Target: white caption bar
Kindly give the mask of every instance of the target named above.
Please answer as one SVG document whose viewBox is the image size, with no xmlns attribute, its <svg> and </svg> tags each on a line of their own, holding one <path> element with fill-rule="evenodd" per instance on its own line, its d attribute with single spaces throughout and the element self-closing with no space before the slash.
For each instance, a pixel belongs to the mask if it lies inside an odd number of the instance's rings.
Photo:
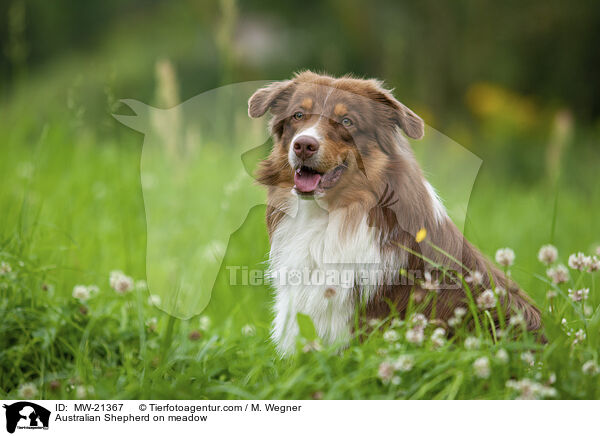
<svg viewBox="0 0 600 436">
<path fill-rule="evenodd" d="M 593 402 L 540 401 L 536 402 L 486 401 L 455 401 L 451 402 L 429 401 L 156 401 L 5 401 L 0 402 L 5 407 L 0 414 L 0 434 L 13 434 L 21 436 L 36 434 L 33 430 L 45 429 L 44 435 L 114 435 L 140 433 L 151 435 L 198 434 L 288 435 L 353 434 L 411 434 L 476 435 L 537 434 L 547 430 L 555 434 L 569 434 L 588 431 L 595 428 L 596 414 L 592 412 L 598 405 Z"/>
</svg>

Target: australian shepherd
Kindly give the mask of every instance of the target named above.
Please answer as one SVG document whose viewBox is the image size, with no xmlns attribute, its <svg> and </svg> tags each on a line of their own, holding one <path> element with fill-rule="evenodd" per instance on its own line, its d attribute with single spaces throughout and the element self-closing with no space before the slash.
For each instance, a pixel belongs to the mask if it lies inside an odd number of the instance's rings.
<svg viewBox="0 0 600 436">
<path fill-rule="evenodd" d="M 489 311 L 496 323 L 518 313 L 530 331 L 541 327 L 540 313 L 524 292 L 465 239 L 449 217 L 434 189 L 424 177 L 406 138 L 419 139 L 424 135 L 424 124 L 421 118 L 401 103 L 378 81 L 345 77 L 337 78 L 305 71 L 290 80 L 272 83 L 254 93 L 248 102 L 250 118 L 262 117 L 268 110 L 273 115 L 269 125 L 274 141 L 271 153 L 258 169 L 257 179 L 269 190 L 266 219 L 270 240 L 269 273 L 276 290 L 272 336 L 281 354 L 294 352 L 299 331 L 297 313 L 309 315 L 318 334 L 325 343 L 345 343 L 366 321 L 394 316 L 405 317 L 408 311 L 417 311 L 453 331 L 447 323 L 458 307 Z"/>
</svg>

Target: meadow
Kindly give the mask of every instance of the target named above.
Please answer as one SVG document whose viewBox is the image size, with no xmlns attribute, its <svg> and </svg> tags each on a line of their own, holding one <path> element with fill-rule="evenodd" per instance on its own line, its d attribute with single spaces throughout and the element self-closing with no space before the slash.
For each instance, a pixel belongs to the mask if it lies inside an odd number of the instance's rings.
<svg viewBox="0 0 600 436">
<path fill-rule="evenodd" d="M 507 270 L 543 311 L 545 345 L 522 331 L 518 316 L 500 331 L 466 329 L 469 313 L 456 318 L 456 335 L 449 340 L 432 325 L 423 326 L 415 338 L 413 321 L 382 320 L 363 342 L 355 340 L 346 348 L 324 346 L 315 338 L 309 321 L 305 320 L 295 357 L 279 357 L 269 339 L 272 292 L 268 285 L 231 284 L 229 266 L 264 270 L 269 247 L 264 218 L 264 192 L 251 182 L 252 165 L 240 160 L 249 145 L 258 146 L 265 140 L 259 132 L 249 136 L 243 120 L 231 133 L 238 142 L 235 149 L 212 138 L 197 140 L 204 145 L 195 158 L 203 163 L 204 173 L 193 173 L 191 188 L 208 182 L 231 187 L 222 198 L 205 198 L 188 190 L 165 219 L 185 210 L 185 225 L 153 225 L 147 215 L 154 194 L 160 200 L 172 197 L 171 178 L 142 170 L 144 136 L 119 123 L 112 114 L 132 115 L 118 100 L 132 95 L 123 92 L 140 77 L 151 77 L 161 44 L 170 47 L 172 57 L 184 52 L 189 34 L 174 32 L 152 48 L 146 45 L 143 20 L 121 29 L 94 54 L 71 57 L 48 67 L 18 83 L 0 107 L 0 398 L 7 399 L 513 399 L 600 399 L 600 272 L 594 271 L 592 256 L 600 257 L 599 126 L 579 124 L 560 108 L 536 106 L 503 88 L 486 85 L 473 87 L 465 99 L 478 128 L 458 124 L 444 133 L 479 156 L 483 162 L 465 204 L 465 235 L 492 260 L 500 248 L 509 247 L 517 255 Z M 185 252 L 196 219 L 231 225 L 228 216 L 245 217 L 227 242 L 220 239 L 213 249 L 224 255 L 213 288 L 207 283 L 201 298 L 179 306 L 184 318 L 173 317 L 164 311 L 170 289 L 155 289 L 146 259 L 160 267 L 160 252 L 150 252 L 156 241 L 177 241 L 170 249 Z M 180 102 L 171 92 L 177 83 L 167 64 L 158 62 L 153 91 L 156 106 L 169 108 Z M 557 258 L 543 264 L 538 258 L 541 247 L 549 243 L 558 249 Z M 193 232 L 208 246 L 214 238 L 210 229 L 201 234 Z M 568 275 L 555 284 L 558 265 L 564 265 Z M 431 171 L 426 153 L 419 156 L 424 167 Z M 218 131 L 227 133 L 228 124 L 219 119 Z M 242 161 L 247 171 L 242 179 L 237 179 Z M 255 165 L 261 154 L 249 156 Z M 244 102 L 234 110 L 245 113 Z"/>
</svg>

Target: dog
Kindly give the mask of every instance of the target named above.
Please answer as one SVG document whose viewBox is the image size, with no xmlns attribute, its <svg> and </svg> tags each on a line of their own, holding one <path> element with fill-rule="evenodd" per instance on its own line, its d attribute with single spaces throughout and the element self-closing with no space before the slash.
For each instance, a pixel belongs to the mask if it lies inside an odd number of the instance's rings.
<svg viewBox="0 0 600 436">
<path fill-rule="evenodd" d="M 357 331 L 374 319 L 378 320 L 393 315 L 405 317 L 410 308 L 418 307 L 423 315 L 446 327 L 456 308 L 472 308 L 486 290 L 492 304 L 482 302 L 497 322 L 519 312 L 528 330 L 538 330 L 541 326 L 540 312 L 521 289 L 465 239 L 449 217 L 435 190 L 424 177 L 406 137 L 419 140 L 424 134 L 424 121 L 395 98 L 382 82 L 345 76 L 338 78 L 304 71 L 285 81 L 274 82 L 256 91 L 248 100 L 248 113 L 253 119 L 271 113 L 269 127 L 273 140 L 272 152 L 258 167 L 256 178 L 267 190 L 266 222 L 270 239 L 269 274 L 275 291 L 272 337 L 280 354 L 294 353 L 299 332 L 298 313 L 309 315 L 320 338 L 326 344 L 347 343 Z"/>
</svg>

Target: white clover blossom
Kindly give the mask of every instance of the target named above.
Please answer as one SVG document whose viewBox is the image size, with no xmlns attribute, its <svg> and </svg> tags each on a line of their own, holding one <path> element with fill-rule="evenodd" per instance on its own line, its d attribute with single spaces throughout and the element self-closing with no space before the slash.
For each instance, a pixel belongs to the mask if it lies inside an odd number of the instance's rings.
<svg viewBox="0 0 600 436">
<path fill-rule="evenodd" d="M 504 297 L 507 295 L 507 292 L 505 288 L 500 286 L 499 286 L 495 288 L 495 294 L 498 296 L 503 298 Z"/>
<path fill-rule="evenodd" d="M 546 273 L 548 277 L 552 280 L 554 284 L 559 284 L 567 282 L 569 279 L 569 271 L 564 265 L 560 264 L 556 266 L 548 269 Z"/>
<path fill-rule="evenodd" d="M 520 380 L 508 380 L 506 383 L 506 387 L 516 391 L 520 394 L 516 399 L 525 400 L 533 400 L 556 396 L 556 389 L 549 387 L 543 385 L 527 378 Z"/>
<path fill-rule="evenodd" d="M 595 272 L 600 270 L 600 258 L 596 257 L 598 256 L 593 256 L 589 267 L 589 271 L 591 272 Z"/>
<path fill-rule="evenodd" d="M 81 399 L 85 399 L 90 395 L 94 394 L 94 390 L 93 386 L 88 386 L 78 385 L 76 389 L 76 398 Z"/>
<path fill-rule="evenodd" d="M 393 318 L 391 322 L 391 328 L 397 328 L 401 327 L 404 323 L 400 318 Z"/>
<path fill-rule="evenodd" d="M 446 332 L 444 329 L 440 327 L 441 328 L 436 328 L 433 332 L 431 336 L 431 341 L 434 348 L 438 348 L 443 346 L 445 344 L 446 340 Z"/>
<path fill-rule="evenodd" d="M 138 290 L 142 291 L 148 289 L 147 282 L 144 280 L 139 280 L 135 282 L 135 289 Z"/>
<path fill-rule="evenodd" d="M 535 360 L 533 354 L 530 352 L 522 352 L 520 356 L 521 360 L 530 366 L 533 366 L 535 362 Z"/>
<path fill-rule="evenodd" d="M 582 329 L 580 329 L 576 331 L 574 335 L 575 336 L 575 340 L 573 341 L 573 345 L 582 342 L 586 339 L 587 336 L 584 330 Z"/>
<path fill-rule="evenodd" d="M 513 250 L 509 248 L 502 248 L 498 249 L 495 255 L 495 259 L 497 263 L 505 267 L 508 267 L 513 265 L 515 258 L 515 254 Z"/>
<path fill-rule="evenodd" d="M 375 327 L 379 325 L 381 321 L 379 318 L 373 318 L 368 321 L 368 325 L 371 327 Z"/>
<path fill-rule="evenodd" d="M 396 331 L 392 329 L 385 331 L 383 335 L 383 339 L 387 342 L 396 342 L 400 337 L 397 331 Z"/>
<path fill-rule="evenodd" d="M 3 261 L 1 262 L 0 263 L 0 276 L 10 274 L 8 273 L 12 272 L 12 269 L 10 264 L 4 261 Z"/>
<path fill-rule="evenodd" d="M 384 383 L 389 383 L 393 377 L 394 375 L 394 367 L 391 363 L 387 362 L 383 362 L 379 365 L 378 370 L 378 376 L 382 381 Z"/>
<path fill-rule="evenodd" d="M 556 298 L 558 294 L 557 293 L 556 291 L 552 290 L 548 290 L 546 294 L 546 298 L 550 300 Z"/>
<path fill-rule="evenodd" d="M 421 283 L 421 287 L 426 290 L 435 291 L 437 291 L 440 287 L 440 283 L 438 279 L 432 280 L 432 276 L 430 271 L 426 271 L 425 270 L 424 275 L 425 280 Z"/>
<path fill-rule="evenodd" d="M 583 271 L 590 266 L 592 262 L 592 258 L 588 256 L 581 252 L 570 255 L 568 260 L 568 264 L 571 269 Z"/>
<path fill-rule="evenodd" d="M 478 296 L 477 301 L 477 306 L 481 309 L 490 309 L 496 307 L 496 296 L 491 289 L 487 289 Z"/>
<path fill-rule="evenodd" d="M 509 355 L 507 351 L 504 349 L 499 349 L 496 354 L 496 358 L 500 363 L 504 364 L 508 363 L 509 359 Z"/>
<path fill-rule="evenodd" d="M 481 344 L 480 339 L 476 337 L 472 336 L 470 336 L 465 339 L 464 344 L 465 348 L 468 350 L 475 350 L 479 348 Z"/>
<path fill-rule="evenodd" d="M 38 394 L 38 390 L 35 384 L 31 383 L 26 383 L 22 385 L 21 385 L 18 390 L 18 394 L 19 398 L 28 399 L 34 399 Z"/>
<path fill-rule="evenodd" d="M 241 330 L 243 336 L 247 336 L 248 337 L 253 336 L 256 334 L 256 330 L 254 326 L 250 324 L 247 324 L 243 326 Z"/>
<path fill-rule="evenodd" d="M 454 310 L 454 314 L 457 318 L 461 318 L 465 316 L 467 313 L 467 309 L 463 307 L 456 307 Z"/>
<path fill-rule="evenodd" d="M 427 317 L 424 315 L 420 313 L 416 313 L 412 315 L 411 320 L 412 325 L 416 328 L 420 328 L 423 329 L 427 326 L 428 322 Z"/>
<path fill-rule="evenodd" d="M 589 360 L 584 363 L 582 367 L 582 372 L 587 375 L 595 375 L 599 373 L 600 369 L 598 365 L 595 361 L 591 360 Z"/>
<path fill-rule="evenodd" d="M 199 327 L 200 329 L 205 331 L 209 329 L 211 324 L 211 318 L 206 315 L 204 315 L 199 318 Z"/>
<path fill-rule="evenodd" d="M 407 372 L 411 370 L 413 368 L 414 364 L 414 360 L 413 356 L 407 355 L 401 355 L 393 362 L 393 366 L 395 370 L 397 370 L 401 372 Z"/>
<path fill-rule="evenodd" d="M 414 327 L 406 331 L 406 340 L 411 343 L 419 345 L 423 343 L 424 337 L 424 330 L 421 328 L 416 328 Z"/>
<path fill-rule="evenodd" d="M 589 288 L 582 288 L 584 289 L 575 290 L 569 289 L 568 292 L 569 297 L 575 302 L 583 301 L 588 299 L 589 293 Z"/>
<path fill-rule="evenodd" d="M 161 298 L 160 296 L 155 294 L 151 294 L 148 298 L 148 304 L 152 306 L 159 306 L 161 303 Z"/>
<path fill-rule="evenodd" d="M 146 325 L 150 331 L 154 332 L 157 328 L 158 321 L 156 317 L 152 317 L 146 321 Z"/>
<path fill-rule="evenodd" d="M 87 287 L 83 285 L 77 285 L 73 287 L 72 296 L 82 302 L 83 302 L 87 301 L 90 297 L 90 293 L 88 287 Z"/>
<path fill-rule="evenodd" d="M 550 244 L 541 247 L 538 253 L 538 260 L 544 264 L 549 266 L 555 262 L 558 258 L 558 251 L 556 247 Z"/>
<path fill-rule="evenodd" d="M 119 294 L 124 294 L 132 290 L 134 285 L 133 279 L 125 274 L 121 271 L 115 270 L 110 273 L 109 282 L 110 286 Z"/>
<path fill-rule="evenodd" d="M 525 319 L 522 313 L 518 312 L 519 313 L 512 314 L 510 318 L 509 323 L 511 326 L 520 325 L 522 325 L 525 321 Z"/>
<path fill-rule="evenodd" d="M 480 271 L 473 271 L 472 273 L 468 275 L 465 279 L 466 282 L 475 286 L 478 286 L 483 284 L 484 276 Z"/>
<path fill-rule="evenodd" d="M 488 357 L 480 357 L 474 361 L 473 365 L 473 369 L 475 374 L 478 378 L 485 379 L 489 378 L 491 371 L 490 363 Z"/>
</svg>

